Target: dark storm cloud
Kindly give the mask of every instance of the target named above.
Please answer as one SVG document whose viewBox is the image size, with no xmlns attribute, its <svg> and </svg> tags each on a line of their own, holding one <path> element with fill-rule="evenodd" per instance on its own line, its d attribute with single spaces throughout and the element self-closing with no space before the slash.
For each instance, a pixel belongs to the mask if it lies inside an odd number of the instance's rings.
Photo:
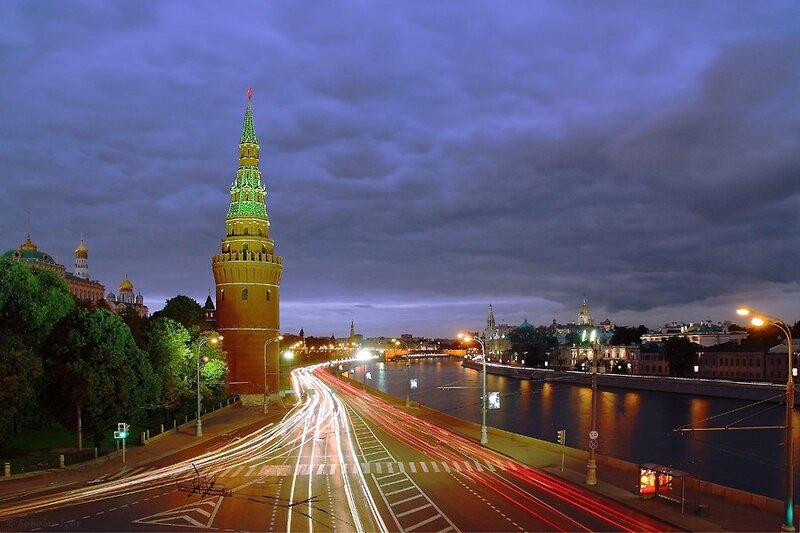
<svg viewBox="0 0 800 533">
<path fill-rule="evenodd" d="M 799 166 L 800 21 L 792 3 L 511 3 L 377 3 L 356 1 L 329 5 L 186 2 L 7 2 L 0 4 L 0 100 L 1 224 L 7 250 L 23 241 L 28 214 L 34 241 L 68 265 L 81 232 L 86 232 L 92 274 L 113 291 L 126 272 L 154 309 L 178 291 L 202 300 L 213 283 L 209 257 L 219 249 L 248 86 L 254 87 L 253 104 L 274 239 L 286 266 L 282 285 L 283 329 L 346 335 L 351 317 L 365 334 L 441 334 L 481 324 L 488 302 L 508 322 L 572 320 L 585 293 L 595 315 L 625 323 L 731 318 L 729 309 L 744 299 L 797 319 Z"/>
</svg>

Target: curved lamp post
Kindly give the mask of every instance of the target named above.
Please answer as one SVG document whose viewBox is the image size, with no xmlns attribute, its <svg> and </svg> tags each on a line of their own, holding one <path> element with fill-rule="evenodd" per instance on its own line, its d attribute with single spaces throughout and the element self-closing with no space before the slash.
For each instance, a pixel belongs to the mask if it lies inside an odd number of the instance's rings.
<svg viewBox="0 0 800 533">
<path fill-rule="evenodd" d="M 200 415 L 201 406 L 200 385 L 200 349 L 202 345 L 207 343 L 216 344 L 222 340 L 223 336 L 219 336 L 215 337 L 205 337 L 198 340 L 196 354 L 196 437 L 202 436 L 202 423 Z"/>
<path fill-rule="evenodd" d="M 280 342 L 283 338 L 283 336 L 279 335 L 268 339 L 264 342 L 263 349 L 264 382 L 263 403 L 263 413 L 267 415 L 268 396 L 267 373 L 267 346 L 273 342 Z"/>
<path fill-rule="evenodd" d="M 482 386 L 481 409 L 482 422 L 481 429 L 481 444 L 488 444 L 488 435 L 486 423 L 487 405 L 487 401 L 486 386 L 487 382 L 486 361 L 486 349 L 484 341 L 478 337 L 474 336 L 459 334 L 458 337 L 468 342 L 474 340 L 480 344 L 482 351 Z"/>
<path fill-rule="evenodd" d="M 406 401 L 405 406 L 410 408 L 410 349 L 406 343 L 400 340 L 396 339 L 391 339 L 397 347 L 402 344 L 407 351 L 406 358 L 407 381 L 406 379 Z"/>
<path fill-rule="evenodd" d="M 786 337 L 788 357 L 788 368 L 786 390 L 785 437 L 784 445 L 786 450 L 785 469 L 784 520 L 780 531 L 795 532 L 794 522 L 793 455 L 793 425 L 792 417 L 794 406 L 794 388 L 792 359 L 793 353 L 791 329 L 786 322 L 779 318 L 755 312 L 748 307 L 741 307 L 736 310 L 738 315 L 743 316 L 752 315 L 751 324 L 758 327 L 771 324 L 779 328 Z"/>
</svg>

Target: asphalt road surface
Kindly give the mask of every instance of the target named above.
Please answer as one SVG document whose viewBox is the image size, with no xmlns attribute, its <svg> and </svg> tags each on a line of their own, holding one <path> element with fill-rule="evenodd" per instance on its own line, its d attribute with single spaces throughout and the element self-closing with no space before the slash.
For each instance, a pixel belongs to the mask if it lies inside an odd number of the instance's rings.
<svg viewBox="0 0 800 533">
<path fill-rule="evenodd" d="M 293 382 L 299 402 L 279 421 L 237 438 L 220 442 L 211 450 L 183 452 L 153 465 L 93 480 L 87 483 L 20 498 L 0 498 L 0 531 L 185 531 L 189 529 L 224 531 L 339 531 L 346 532 L 415 531 L 669 531 L 670 527 L 575 485 L 525 465 L 411 415 L 369 395 L 329 372 L 329 367 L 322 365 L 293 371 Z"/>
</svg>

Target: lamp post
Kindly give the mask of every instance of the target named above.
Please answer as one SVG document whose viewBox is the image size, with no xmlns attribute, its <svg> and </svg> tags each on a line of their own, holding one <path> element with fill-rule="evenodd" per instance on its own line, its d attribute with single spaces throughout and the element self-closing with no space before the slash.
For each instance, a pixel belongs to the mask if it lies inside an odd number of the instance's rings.
<svg viewBox="0 0 800 533">
<path fill-rule="evenodd" d="M 291 382 L 292 378 L 291 375 L 293 368 L 293 362 L 295 355 L 295 351 L 288 349 L 283 352 L 282 356 L 288 367 L 289 383 L 287 384 L 290 388 L 292 387 Z"/>
<path fill-rule="evenodd" d="M 267 345 L 273 342 L 278 342 L 283 339 L 283 336 L 279 335 L 268 339 L 264 342 L 263 349 L 264 382 L 263 403 L 263 414 L 267 414 L 268 396 L 267 373 Z"/>
<path fill-rule="evenodd" d="M 405 406 L 410 408 L 410 350 L 405 342 L 395 339 L 391 339 L 398 347 L 401 343 L 407 351 L 406 358 L 406 368 L 407 372 L 406 387 L 406 401 Z"/>
<path fill-rule="evenodd" d="M 206 337 L 198 339 L 196 355 L 196 437 L 202 436 L 202 423 L 200 415 L 201 406 L 200 385 L 200 349 L 203 344 L 210 343 L 215 344 L 221 341 L 223 338 L 221 335 L 216 337 Z"/>
<path fill-rule="evenodd" d="M 767 315 L 758 313 L 747 307 L 737 308 L 737 314 L 741 316 L 753 315 L 751 323 L 758 327 L 769 324 L 776 325 L 786 337 L 787 342 L 788 362 L 786 390 L 785 435 L 784 446 L 786 451 L 785 468 L 785 479 L 784 520 L 780 531 L 794 532 L 794 494 L 793 483 L 794 479 L 793 454 L 793 422 L 792 418 L 794 407 L 794 387 L 792 357 L 793 357 L 792 332 L 786 322 L 781 319 Z"/>
<path fill-rule="evenodd" d="M 477 336 L 464 335 L 460 334 L 458 338 L 462 338 L 467 342 L 474 340 L 480 344 L 482 351 L 482 386 L 481 409 L 482 424 L 481 427 L 481 444 L 488 444 L 488 435 L 486 423 L 487 405 L 487 398 L 486 387 L 487 383 L 486 360 L 486 352 L 485 343 Z"/>
<path fill-rule="evenodd" d="M 589 340 L 593 347 L 592 377 L 591 382 L 591 426 L 590 435 L 589 458 L 587 461 L 587 468 L 585 482 L 588 485 L 592 486 L 597 484 L 595 450 L 597 434 L 596 427 L 597 373 L 597 356 L 599 349 L 599 340 L 596 329 L 592 329 L 589 334 Z M 587 330 L 582 331 L 582 340 L 585 342 Z"/>
</svg>

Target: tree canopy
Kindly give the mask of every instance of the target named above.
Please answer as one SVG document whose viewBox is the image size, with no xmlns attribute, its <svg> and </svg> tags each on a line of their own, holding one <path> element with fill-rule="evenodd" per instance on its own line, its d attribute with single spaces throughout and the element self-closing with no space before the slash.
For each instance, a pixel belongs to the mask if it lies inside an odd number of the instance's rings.
<svg viewBox="0 0 800 533">
<path fill-rule="evenodd" d="M 152 314 L 153 319 L 162 317 L 169 318 L 181 324 L 188 329 L 195 327 L 199 329 L 204 329 L 206 325 L 205 318 L 205 312 L 199 303 L 188 296 L 182 295 L 178 295 L 167 300 L 163 309 Z"/>
<path fill-rule="evenodd" d="M 517 354 L 520 358 L 525 360 L 526 365 L 532 366 L 543 364 L 547 359 L 549 352 L 557 346 L 557 341 L 551 328 L 546 326 L 539 326 L 535 327 L 518 327 L 511 330 L 508 335 L 511 346 L 511 350 Z"/>
<path fill-rule="evenodd" d="M 627 346 L 635 344 L 641 344 L 641 337 L 648 332 L 648 328 L 642 324 L 637 327 L 618 326 L 614 330 L 613 336 L 610 341 L 610 344 L 616 346 Z"/>
<path fill-rule="evenodd" d="M 694 344 L 687 337 L 670 337 L 662 346 L 663 353 L 668 363 L 670 375 L 680 377 L 686 377 L 690 375 L 696 360 L 697 349 L 698 345 Z"/>
<path fill-rule="evenodd" d="M 116 422 L 135 416 L 136 412 L 147 407 L 154 400 L 157 389 L 151 365 L 145 353 L 137 347 L 129 330 L 119 317 L 103 309 L 79 309 L 75 310 L 57 324 L 45 351 L 44 364 L 47 382 L 46 399 L 54 417 L 75 432 L 80 422 L 85 433 L 93 438 L 95 445 L 99 445 L 104 433 L 111 430 Z"/>
</svg>

